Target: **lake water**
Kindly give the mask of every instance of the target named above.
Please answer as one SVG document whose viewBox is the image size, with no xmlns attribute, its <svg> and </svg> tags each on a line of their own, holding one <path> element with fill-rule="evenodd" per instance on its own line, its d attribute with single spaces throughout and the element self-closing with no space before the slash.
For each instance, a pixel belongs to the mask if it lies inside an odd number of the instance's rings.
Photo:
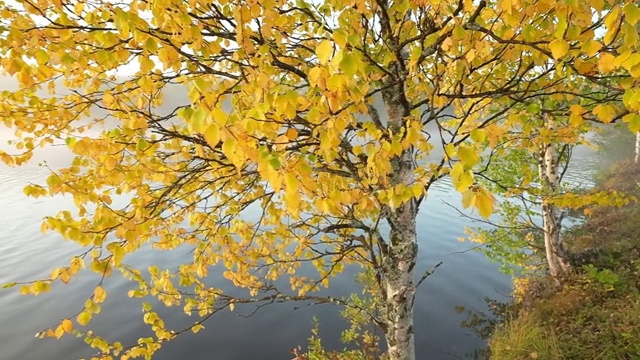
<svg viewBox="0 0 640 360">
<path fill-rule="evenodd" d="M 420 249 L 418 274 L 442 260 L 442 266 L 418 289 L 415 313 L 415 331 L 418 359 L 461 359 L 484 346 L 484 341 L 475 336 L 472 330 L 459 325 L 468 315 L 456 312 L 456 305 L 479 311 L 487 311 L 484 298 L 488 297 L 503 301 L 507 300 L 511 289 L 510 278 L 498 271 L 498 266 L 488 261 L 481 253 L 469 250 L 474 244 L 457 240 L 464 235 L 464 227 L 475 225 L 445 203 L 460 205 L 460 197 L 445 180 L 434 186 L 420 211 L 418 229 Z M 317 316 L 320 322 L 320 333 L 327 348 L 340 350 L 345 346 L 339 342 L 340 332 L 346 327 L 336 307 L 328 305 L 304 306 L 299 309 L 293 308 L 305 304 L 277 304 L 263 308 L 250 318 L 239 316 L 251 312 L 251 308 L 238 308 L 233 312 L 219 313 L 206 323 L 206 329 L 197 334 L 185 334 L 164 346 L 154 359 L 281 360 L 291 359 L 290 348 L 300 345 L 304 348 L 310 333 L 312 317 Z M 0 283 L 46 277 L 52 268 L 66 265 L 71 256 L 78 253 L 78 247 L 53 233 L 42 234 L 39 229 L 42 218 L 64 208 L 73 209 L 72 200 L 60 197 L 32 199 L 23 195 L 22 188 L 29 182 L 41 182 L 49 175 L 46 168 L 37 166 L 37 162 L 44 159 L 54 168 L 65 165 L 69 156 L 63 147 L 53 147 L 38 155 L 39 159 L 21 168 L 0 167 Z M 77 312 L 92 291 L 96 279 L 90 276 L 79 276 L 65 286 L 56 282 L 52 292 L 35 297 L 19 295 L 18 288 L 0 290 L 0 359 L 57 360 L 89 357 L 94 353 L 82 340 L 67 335 L 61 340 L 33 338 L 36 333 Z M 101 313 L 90 325 L 95 333 L 109 339 L 130 343 L 150 332 L 143 322 L 139 301 L 126 298 L 130 284 L 116 276 L 107 280 L 105 287 L 109 295 Z M 141 268 L 152 263 L 168 266 L 190 255 L 187 248 L 173 252 L 143 251 L 127 260 Z M 588 179 L 590 171 L 589 153 L 575 153 L 579 157 L 573 175 L 575 180 Z M 179 328 L 189 321 L 179 307 L 158 311 L 166 317 L 166 322 Z M 353 287 L 353 275 L 347 274 L 334 281 L 331 290 L 346 295 Z"/>
</svg>

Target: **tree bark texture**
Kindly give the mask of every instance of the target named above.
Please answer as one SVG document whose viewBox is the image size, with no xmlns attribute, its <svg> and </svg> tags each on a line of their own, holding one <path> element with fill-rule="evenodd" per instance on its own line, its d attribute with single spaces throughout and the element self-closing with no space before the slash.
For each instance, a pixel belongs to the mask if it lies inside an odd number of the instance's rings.
<svg viewBox="0 0 640 360">
<path fill-rule="evenodd" d="M 389 207 L 385 209 L 386 219 L 390 227 L 388 252 L 382 261 L 381 268 L 384 289 L 383 294 L 386 301 L 383 305 L 384 321 L 386 325 L 384 329 L 386 341 L 388 346 L 388 355 L 390 360 L 416 360 L 413 326 L 413 309 L 415 294 L 415 274 L 414 269 L 416 262 L 418 249 L 416 231 L 417 203 L 412 199 L 396 208 Z M 403 85 L 401 81 L 383 91 L 383 98 L 388 118 L 388 128 L 394 133 L 400 132 L 405 125 L 409 110 L 404 94 Z M 415 158 L 415 152 L 411 147 L 392 159 L 392 172 L 389 176 L 391 186 L 403 184 L 411 184 L 414 178 Z"/>
<path fill-rule="evenodd" d="M 635 158 L 634 160 L 635 164 L 640 165 L 640 131 L 636 132 L 635 153 Z"/>
</svg>

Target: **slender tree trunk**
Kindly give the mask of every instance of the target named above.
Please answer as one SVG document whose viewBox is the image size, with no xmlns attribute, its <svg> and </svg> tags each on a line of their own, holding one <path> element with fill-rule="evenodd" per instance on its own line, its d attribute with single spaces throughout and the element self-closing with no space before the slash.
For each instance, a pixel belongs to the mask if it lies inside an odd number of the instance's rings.
<svg viewBox="0 0 640 360">
<path fill-rule="evenodd" d="M 571 266 L 561 246 L 561 241 L 560 232 L 561 228 L 559 224 L 556 206 L 547 203 L 543 205 L 543 218 L 544 240 L 546 256 L 549 268 L 549 272 L 552 277 L 556 279 L 560 278 L 570 270 Z"/>
<path fill-rule="evenodd" d="M 561 233 L 561 217 L 556 206 L 545 197 L 543 200 L 542 211 L 545 251 L 550 275 L 557 280 L 565 274 L 571 269 L 571 265 L 562 249 L 560 231 Z M 560 177 L 558 172 L 559 166 L 559 160 L 551 140 L 543 145 L 539 157 L 539 174 L 542 183 L 547 189 L 547 194 L 552 195 L 558 193 L 560 186 Z M 552 131 L 555 127 L 555 122 L 551 117 L 547 117 L 545 122 L 548 129 Z"/>
<path fill-rule="evenodd" d="M 395 229 L 391 229 L 390 236 L 392 245 L 383 267 L 384 276 L 386 284 L 385 295 L 386 300 L 385 309 L 385 320 L 386 324 L 385 337 L 387 342 L 389 359 L 394 360 L 416 360 L 413 326 L 413 309 L 415 292 L 414 273 L 417 251 L 415 224 L 415 207 L 409 204 L 398 209 L 390 215 L 390 222 Z"/>
<path fill-rule="evenodd" d="M 382 305 L 385 325 L 383 329 L 388 348 L 388 355 L 390 360 L 416 360 L 413 326 L 413 309 L 415 294 L 415 277 L 414 268 L 416 263 L 418 248 L 416 234 L 417 203 L 412 199 L 396 208 L 386 207 L 384 210 L 386 219 L 390 226 L 389 245 L 381 262 L 381 269 L 384 289 L 381 289 L 386 303 Z M 402 131 L 406 123 L 409 110 L 404 94 L 404 84 L 400 81 L 383 92 L 383 97 L 388 117 L 388 128 L 394 134 Z M 411 184 L 414 180 L 415 154 L 414 150 L 409 148 L 391 160 L 392 172 L 389 176 L 390 186 Z"/>
<path fill-rule="evenodd" d="M 639 130 L 636 134 L 635 151 L 635 159 L 634 161 L 636 165 L 640 165 L 640 132 Z"/>
</svg>

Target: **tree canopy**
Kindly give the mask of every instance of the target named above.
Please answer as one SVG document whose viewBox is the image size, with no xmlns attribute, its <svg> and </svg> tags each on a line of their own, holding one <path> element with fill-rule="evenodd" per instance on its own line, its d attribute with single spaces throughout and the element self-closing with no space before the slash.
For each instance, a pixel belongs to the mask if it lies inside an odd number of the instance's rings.
<svg viewBox="0 0 640 360">
<path fill-rule="evenodd" d="M 84 248 L 79 255 L 44 279 L 22 286 L 22 293 L 38 294 L 58 281 L 66 283 L 87 266 L 101 281 L 116 272 L 138 284 L 131 297 L 156 297 L 168 306 L 178 306 L 201 317 L 190 330 L 197 331 L 211 314 L 241 302 L 265 302 L 312 299 L 364 310 L 347 300 L 313 294 L 351 263 L 373 270 L 375 288 L 381 299 L 380 312 L 366 314 L 383 330 L 391 359 L 414 359 L 412 315 L 415 287 L 421 283 L 413 271 L 418 250 L 414 219 L 432 183 L 447 175 L 468 204 L 486 218 L 493 212 L 494 198 L 488 189 L 475 182 L 482 152 L 493 149 L 509 129 L 528 126 L 522 106 L 543 99 L 572 102 L 570 121 L 562 125 L 568 134 L 592 118 L 606 123 L 622 119 L 636 132 L 640 127 L 640 57 L 636 27 L 640 9 L 633 1 L 599 0 L 355 0 L 351 1 L 157 0 L 104 1 L 24 0 L 0 2 L 0 67 L 20 82 L 20 89 L 1 91 L 0 120 L 20 138 L 12 153 L 0 153 L 1 161 L 17 167 L 30 159 L 34 149 L 63 141 L 76 156 L 71 166 L 54 171 L 45 184 L 25 187 L 27 196 L 72 195 L 78 208 L 46 218 L 43 231 L 55 231 Z M 162 343 L 176 336 L 151 308 L 145 307 L 144 321 L 153 328 L 156 336 L 129 347 L 88 334 L 88 342 L 105 357 L 150 357 Z M 193 248 L 193 259 L 174 272 L 154 266 L 140 270 L 125 257 L 145 246 L 171 250 L 184 245 Z M 43 335 L 60 336 L 89 323 L 108 294 L 99 284 L 77 317 L 64 320 Z M 206 284 L 207 273 L 215 264 L 225 266 L 224 276 L 248 291 L 246 298 L 232 297 Z M 176 104 L 170 93 L 175 86 L 188 90 L 188 101 Z M 307 262 L 315 267 L 315 274 L 297 272 Z M 288 279 L 289 288 L 276 287 L 276 279 Z M 258 218 L 246 216 L 248 209 L 259 209 Z M 588 90 L 595 86 L 608 89 L 600 95 Z"/>
</svg>

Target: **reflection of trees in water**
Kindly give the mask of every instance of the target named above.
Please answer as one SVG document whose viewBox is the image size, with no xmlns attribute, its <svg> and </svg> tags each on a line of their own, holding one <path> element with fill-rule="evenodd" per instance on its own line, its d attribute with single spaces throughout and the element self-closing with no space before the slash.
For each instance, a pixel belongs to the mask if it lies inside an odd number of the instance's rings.
<svg viewBox="0 0 640 360">
<path fill-rule="evenodd" d="M 495 330 L 496 326 L 504 322 L 507 318 L 509 314 L 513 313 L 514 306 L 512 302 L 502 302 L 485 296 L 484 300 L 489 311 L 483 311 L 476 309 L 469 309 L 464 306 L 456 306 L 455 309 L 458 313 L 467 313 L 467 318 L 460 323 L 461 327 L 471 329 L 475 335 L 484 340 L 488 341 Z M 489 358 L 489 350 L 487 346 L 474 350 L 470 353 L 465 354 L 465 358 L 477 360 Z"/>
</svg>

